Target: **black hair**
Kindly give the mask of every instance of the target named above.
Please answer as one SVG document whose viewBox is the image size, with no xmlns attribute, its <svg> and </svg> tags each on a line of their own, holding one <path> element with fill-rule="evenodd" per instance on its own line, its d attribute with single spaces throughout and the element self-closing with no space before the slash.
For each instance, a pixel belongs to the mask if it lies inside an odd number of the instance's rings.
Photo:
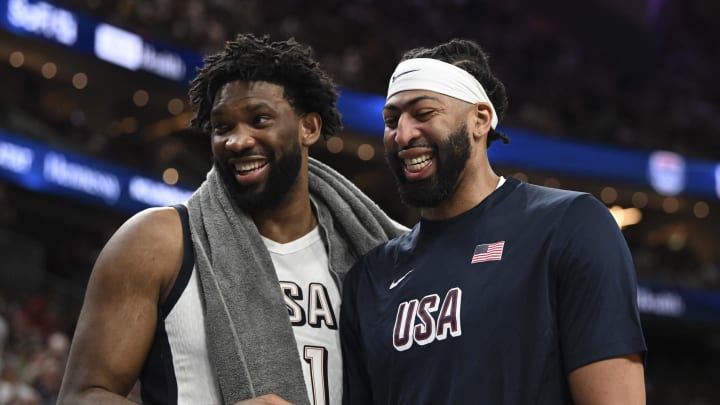
<svg viewBox="0 0 720 405">
<path fill-rule="evenodd" d="M 341 117 L 336 107 L 338 95 L 335 85 L 331 79 L 320 67 L 318 62 L 313 59 L 311 47 L 299 44 L 292 38 L 286 41 L 271 42 L 268 35 L 259 37 L 252 34 L 239 34 L 234 41 L 227 41 L 223 51 L 205 57 L 203 66 L 198 69 L 198 75 L 190 82 L 189 98 L 196 111 L 189 125 L 194 129 L 209 133 L 210 122 L 210 114 L 216 93 L 226 83 L 237 80 L 246 82 L 255 81 L 264 81 L 283 86 L 285 98 L 298 115 L 316 112 L 322 117 L 322 135 L 326 139 L 342 129 Z"/>
<path fill-rule="evenodd" d="M 431 58 L 452 64 L 463 69 L 475 77 L 484 88 L 494 107 L 499 122 L 502 119 L 508 107 L 508 99 L 505 87 L 501 81 L 493 74 L 489 64 L 489 56 L 475 41 L 464 39 L 454 39 L 446 43 L 441 44 L 433 48 L 416 48 L 406 52 L 402 57 L 401 61 L 417 58 Z M 509 137 L 495 129 L 490 129 L 487 140 L 488 148 L 494 140 L 502 139 L 505 144 L 509 143 Z"/>
</svg>

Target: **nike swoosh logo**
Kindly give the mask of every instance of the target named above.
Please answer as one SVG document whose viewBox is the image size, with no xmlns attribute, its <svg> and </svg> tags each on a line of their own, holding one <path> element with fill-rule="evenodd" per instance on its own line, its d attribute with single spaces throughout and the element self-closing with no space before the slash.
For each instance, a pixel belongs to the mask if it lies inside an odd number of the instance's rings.
<svg viewBox="0 0 720 405">
<path fill-rule="evenodd" d="M 395 287 L 400 283 L 409 275 L 415 270 L 413 269 L 412 269 L 409 271 L 404 275 L 398 279 L 394 281 L 390 284 L 389 289 L 393 289 Z"/>
<path fill-rule="evenodd" d="M 392 77 L 392 82 L 393 82 L 399 77 L 412 72 L 418 71 L 421 69 L 416 69 L 412 70 L 409 70 L 398 74 Z"/>
</svg>

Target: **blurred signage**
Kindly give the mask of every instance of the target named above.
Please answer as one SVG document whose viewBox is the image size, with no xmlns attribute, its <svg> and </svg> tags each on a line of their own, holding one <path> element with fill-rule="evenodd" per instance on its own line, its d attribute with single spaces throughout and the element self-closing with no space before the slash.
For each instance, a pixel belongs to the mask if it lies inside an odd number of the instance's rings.
<svg viewBox="0 0 720 405">
<path fill-rule="evenodd" d="M 689 322 L 720 323 L 720 294 L 706 291 L 684 289 L 659 283 L 643 281 L 638 287 L 637 292 L 638 308 L 641 314 L 671 318 Z"/>
<path fill-rule="evenodd" d="M 648 287 L 639 286 L 637 290 L 637 296 L 638 308 L 641 313 L 674 317 L 681 317 L 685 312 L 685 303 L 681 296 L 677 293 L 672 291 L 654 291 Z"/>
<path fill-rule="evenodd" d="M 17 174 L 24 174 L 30 171 L 33 163 L 34 155 L 33 150 L 13 143 L 0 141 L 0 168 L 4 169 Z"/>
<path fill-rule="evenodd" d="M 18 35 L 38 38 L 66 46 L 80 52 L 92 55 L 100 59 L 133 71 L 144 71 L 168 79 L 185 83 L 192 79 L 196 68 L 202 64 L 202 57 L 195 52 L 164 44 L 158 41 L 150 40 L 139 35 L 99 21 L 79 13 L 75 13 L 44 1 L 20 0 L 0 0 L 0 27 Z"/>
<path fill-rule="evenodd" d="M 134 176 L 130 179 L 128 188 L 129 194 L 132 199 L 142 202 L 150 206 L 159 206 L 170 205 L 166 202 L 172 201 L 179 202 L 186 201 L 191 195 L 190 191 L 167 185 L 163 183 L 139 176 Z"/>
<path fill-rule="evenodd" d="M 137 35 L 132 33 L 101 22 L 97 27 L 95 31 L 94 52 L 96 56 L 103 60 L 120 66 L 130 70 L 137 70 L 142 66 L 143 40 Z"/>
<path fill-rule="evenodd" d="M 676 153 L 664 151 L 656 151 L 651 154 L 649 159 L 648 168 L 649 181 L 653 188 L 660 194 L 670 196 L 676 195 L 682 192 L 685 187 L 686 170 L 685 159 Z"/>
<path fill-rule="evenodd" d="M 720 164 L 718 164 L 715 168 L 715 174 L 714 172 L 715 181 L 715 185 L 717 197 L 720 199 Z"/>
<path fill-rule="evenodd" d="M 120 186 L 120 181 L 117 176 L 110 172 L 97 169 L 88 165 L 72 161 L 70 157 L 64 154 L 53 152 L 47 152 L 44 157 L 43 174 L 44 179 L 50 183 L 58 185 L 68 190 L 74 191 L 103 199 L 109 204 L 114 204 L 119 199 L 121 191 Z"/>
<path fill-rule="evenodd" d="M 76 43 L 78 36 L 78 17 L 71 12 L 42 1 L 16 0 L 3 0 L 7 3 L 5 8 L 6 10 L 7 21 L 12 31 L 34 35 L 68 46 L 72 46 Z"/>
<path fill-rule="evenodd" d="M 144 70 L 172 80 L 183 80 L 187 74 L 187 70 L 184 61 L 178 53 L 161 49 L 148 42 L 143 41 L 141 37 L 133 33 L 101 22 L 97 27 L 95 31 L 94 53 L 99 58 L 130 70 Z"/>
<path fill-rule="evenodd" d="M 148 207 L 172 205 L 186 201 L 192 193 L 192 190 L 165 184 L 161 181 L 142 176 L 127 169 L 91 159 L 77 154 L 51 149 L 44 145 L 0 131 L 0 179 L 5 179 L 35 191 L 64 196 L 78 200 L 98 204 L 132 213 Z"/>
</svg>

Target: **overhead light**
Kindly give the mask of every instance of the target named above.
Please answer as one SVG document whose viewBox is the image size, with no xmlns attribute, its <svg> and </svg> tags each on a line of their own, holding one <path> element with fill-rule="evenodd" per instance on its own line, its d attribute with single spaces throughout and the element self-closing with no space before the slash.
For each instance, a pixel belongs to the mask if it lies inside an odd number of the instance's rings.
<svg viewBox="0 0 720 405">
<path fill-rule="evenodd" d="M 88 78 L 86 74 L 84 73 L 80 72 L 73 75 L 72 82 L 73 85 L 76 89 L 81 90 L 83 89 L 87 86 L 88 82 Z"/>
<path fill-rule="evenodd" d="M 44 78 L 48 79 L 52 79 L 57 73 L 57 68 L 55 64 L 51 62 L 47 62 L 41 66 L 41 73 Z"/>
<path fill-rule="evenodd" d="M 9 62 L 11 66 L 17 68 L 21 67 L 24 63 L 25 61 L 25 57 L 23 53 L 19 51 L 14 51 L 16 52 L 12 52 L 9 56 Z"/>
<path fill-rule="evenodd" d="M 369 144 L 362 144 L 357 148 L 357 153 L 358 157 L 362 160 L 367 161 L 371 160 L 374 156 L 375 154 L 375 150 L 373 146 Z"/>
<path fill-rule="evenodd" d="M 142 89 L 138 89 L 140 90 L 135 91 L 133 95 L 133 101 L 135 105 L 139 107 L 143 107 L 147 105 L 149 101 L 149 93 Z"/>
<path fill-rule="evenodd" d="M 334 153 L 339 153 L 343 150 L 344 144 L 343 139 L 337 136 L 332 136 L 327 140 L 326 145 L 327 148 L 329 152 Z"/>
</svg>

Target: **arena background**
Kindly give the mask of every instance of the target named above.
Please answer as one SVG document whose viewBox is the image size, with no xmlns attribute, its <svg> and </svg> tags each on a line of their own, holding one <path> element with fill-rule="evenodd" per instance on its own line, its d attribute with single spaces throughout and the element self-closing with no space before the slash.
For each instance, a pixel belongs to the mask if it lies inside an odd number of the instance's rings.
<svg viewBox="0 0 720 405">
<path fill-rule="evenodd" d="M 119 1 L 73 0 L 50 2 L 31 0 L 0 0 L 0 352 L 0 405 L 11 388 L 33 389 L 43 405 L 54 403 L 69 342 L 95 256 L 117 227 L 140 208 L 181 200 L 200 183 L 210 165 L 209 139 L 186 128 L 191 114 L 186 102 L 188 83 L 203 55 L 217 50 L 238 32 L 252 32 L 282 39 L 292 36 L 312 46 L 320 62 L 341 87 L 340 107 L 347 129 L 339 136 L 313 147 L 312 154 L 348 176 L 396 219 L 410 226 L 418 220 L 418 212 L 401 205 L 383 161 L 381 107 L 388 76 L 403 50 L 462 37 L 476 39 L 491 55 L 491 64 L 508 88 L 511 108 L 501 126 L 512 137 L 509 145 L 495 145 L 489 150 L 497 172 L 538 184 L 592 192 L 612 209 L 633 252 L 640 284 L 638 298 L 649 349 L 646 378 L 649 405 L 700 405 L 720 403 L 720 391 L 715 380 L 720 373 L 720 87 L 720 68 L 720 3 L 714 0 L 572 0 L 530 1 L 416 0 L 412 1 L 188 0 Z"/>
</svg>

